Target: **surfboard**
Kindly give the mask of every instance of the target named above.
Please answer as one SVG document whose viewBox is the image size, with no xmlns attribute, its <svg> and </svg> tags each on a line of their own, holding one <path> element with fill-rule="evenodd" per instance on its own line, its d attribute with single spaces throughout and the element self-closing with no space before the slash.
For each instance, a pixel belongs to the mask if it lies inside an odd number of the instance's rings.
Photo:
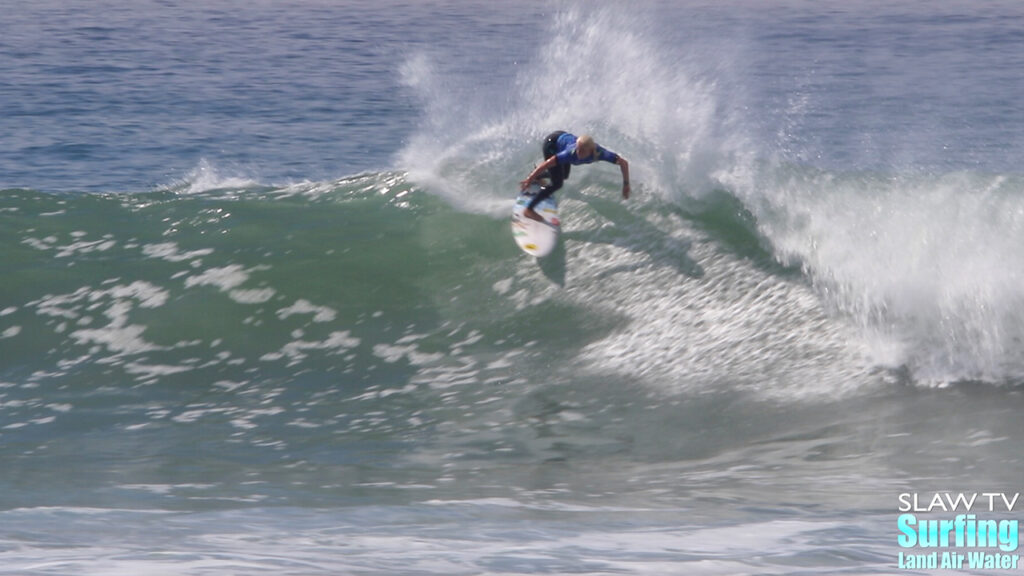
<svg viewBox="0 0 1024 576">
<path fill-rule="evenodd" d="M 557 245 L 560 229 L 557 200 L 552 196 L 542 201 L 535 207 L 535 211 L 545 219 L 544 223 L 522 216 L 523 212 L 535 194 L 539 193 L 541 187 L 537 184 L 533 184 L 525 191 L 519 193 L 513 209 L 511 226 L 514 239 L 519 247 L 528 254 L 538 257 L 543 257 L 549 254 Z"/>
</svg>

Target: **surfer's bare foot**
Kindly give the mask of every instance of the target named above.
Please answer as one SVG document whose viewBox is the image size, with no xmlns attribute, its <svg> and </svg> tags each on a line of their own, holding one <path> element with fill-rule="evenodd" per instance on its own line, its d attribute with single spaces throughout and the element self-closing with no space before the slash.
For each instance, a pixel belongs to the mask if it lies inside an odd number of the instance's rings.
<svg viewBox="0 0 1024 576">
<path fill-rule="evenodd" d="M 534 209 L 527 208 L 523 211 L 523 215 L 526 217 L 543 223 L 545 221 Z"/>
</svg>

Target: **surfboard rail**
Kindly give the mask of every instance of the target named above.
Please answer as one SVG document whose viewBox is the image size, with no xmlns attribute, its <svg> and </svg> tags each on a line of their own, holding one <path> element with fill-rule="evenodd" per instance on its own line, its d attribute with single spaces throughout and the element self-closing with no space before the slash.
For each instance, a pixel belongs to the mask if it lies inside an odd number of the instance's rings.
<svg viewBox="0 0 1024 576">
<path fill-rule="evenodd" d="M 523 212 L 535 194 L 539 192 L 539 185 L 533 184 L 525 191 L 518 194 L 513 208 L 511 226 L 513 237 L 517 245 L 526 253 L 536 257 L 543 257 L 549 254 L 557 244 L 560 232 L 560 223 L 557 200 L 553 196 L 541 201 L 534 209 L 546 222 L 540 222 L 523 216 Z"/>
</svg>

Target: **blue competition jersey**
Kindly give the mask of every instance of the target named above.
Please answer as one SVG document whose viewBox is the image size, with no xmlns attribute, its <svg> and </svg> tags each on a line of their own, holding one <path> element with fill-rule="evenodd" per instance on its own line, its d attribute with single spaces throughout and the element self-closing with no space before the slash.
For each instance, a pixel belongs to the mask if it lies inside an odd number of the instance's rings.
<svg viewBox="0 0 1024 576">
<path fill-rule="evenodd" d="M 557 164 L 561 165 L 568 164 L 576 165 L 587 164 L 600 160 L 612 163 L 616 163 L 618 159 L 618 155 L 616 153 L 609 151 L 598 145 L 595 154 L 589 158 L 585 159 L 580 159 L 576 154 L 576 145 L 577 137 L 569 133 L 565 133 L 558 138 L 557 143 L 559 152 L 556 154 Z"/>
</svg>

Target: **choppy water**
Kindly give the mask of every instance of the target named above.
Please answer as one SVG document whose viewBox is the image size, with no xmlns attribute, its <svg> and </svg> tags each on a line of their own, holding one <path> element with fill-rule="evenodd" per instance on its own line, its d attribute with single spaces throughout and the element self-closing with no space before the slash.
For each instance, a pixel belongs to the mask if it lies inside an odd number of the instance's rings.
<svg viewBox="0 0 1024 576">
<path fill-rule="evenodd" d="M 897 493 L 1015 490 L 1023 467 L 1014 442 L 1020 435 L 1023 241 L 1021 67 L 1024 11 L 1012 3 L 644 3 L 630 8 L 590 3 L 365 2 L 135 3 L 32 3 L 0 15 L 0 455 L 0 574 L 496 574 L 543 573 L 730 574 L 915 573 L 897 568 Z M 561 193 L 564 241 L 553 256 L 537 262 L 514 247 L 506 222 L 516 184 L 540 158 L 540 138 L 556 127 L 588 133 L 632 162 L 634 198 L 621 202 L 615 167 L 579 167 Z"/>
</svg>

